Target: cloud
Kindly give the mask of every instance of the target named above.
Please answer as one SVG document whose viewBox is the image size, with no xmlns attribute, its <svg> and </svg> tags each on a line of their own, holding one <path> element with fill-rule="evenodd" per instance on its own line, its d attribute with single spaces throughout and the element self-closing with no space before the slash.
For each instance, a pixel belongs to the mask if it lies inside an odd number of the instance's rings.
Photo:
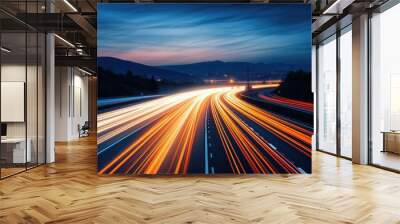
<svg viewBox="0 0 400 224">
<path fill-rule="evenodd" d="M 295 5 L 226 4 L 103 4 L 99 4 L 98 41 L 99 55 L 117 57 L 151 65 L 189 63 L 193 62 L 214 60 L 264 62 L 292 60 L 294 58 L 306 58 L 310 55 L 311 39 L 310 32 L 311 22 L 309 6 Z"/>
</svg>

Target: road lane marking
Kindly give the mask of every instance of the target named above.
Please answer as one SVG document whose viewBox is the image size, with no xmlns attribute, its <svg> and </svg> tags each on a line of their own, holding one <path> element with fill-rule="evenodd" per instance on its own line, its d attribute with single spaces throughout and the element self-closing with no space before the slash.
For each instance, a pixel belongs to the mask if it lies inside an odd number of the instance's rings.
<svg viewBox="0 0 400 224">
<path fill-rule="evenodd" d="M 207 116 L 208 112 L 206 109 L 205 118 L 205 127 L 204 125 L 205 129 L 205 174 L 208 174 L 209 172 L 208 155 L 208 138 L 207 129 L 208 131 L 207 124 Z"/>
<path fill-rule="evenodd" d="M 97 151 L 97 155 L 99 155 L 111 148 L 115 146 L 117 144 L 121 142 L 127 138 L 131 136 L 140 131 L 149 125 L 152 122 L 149 122 L 147 123 L 141 127 L 140 127 L 125 135 L 124 137 L 120 138 L 116 141 L 110 145 L 103 149 L 98 152 Z"/>
<path fill-rule="evenodd" d="M 275 150 L 277 150 L 277 149 L 273 144 L 269 143 L 268 144 L 269 146 Z"/>
<path fill-rule="evenodd" d="M 297 168 L 302 174 L 306 174 L 306 173 L 302 168 L 298 167 Z"/>
</svg>

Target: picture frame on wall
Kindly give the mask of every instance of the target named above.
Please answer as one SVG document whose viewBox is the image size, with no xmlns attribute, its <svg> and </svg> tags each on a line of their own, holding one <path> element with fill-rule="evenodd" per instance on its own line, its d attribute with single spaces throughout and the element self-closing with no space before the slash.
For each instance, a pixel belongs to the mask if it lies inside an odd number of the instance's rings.
<svg viewBox="0 0 400 224">
<path fill-rule="evenodd" d="M 313 131 L 313 96 L 311 89 L 311 5 L 285 4 L 104 4 L 98 4 L 98 99 L 97 136 L 98 174 L 103 175 L 119 174 L 134 175 L 160 175 L 267 174 L 288 173 L 292 174 L 311 173 L 311 138 Z"/>
</svg>

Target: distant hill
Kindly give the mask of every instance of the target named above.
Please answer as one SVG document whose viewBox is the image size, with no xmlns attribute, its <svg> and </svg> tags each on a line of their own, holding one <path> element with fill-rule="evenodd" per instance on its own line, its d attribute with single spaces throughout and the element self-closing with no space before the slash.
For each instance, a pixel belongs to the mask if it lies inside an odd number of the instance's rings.
<svg viewBox="0 0 400 224">
<path fill-rule="evenodd" d="M 280 78 L 286 75 L 287 72 L 300 69 L 309 70 L 309 68 L 303 68 L 297 65 L 291 65 L 279 63 L 273 63 L 269 64 L 263 63 L 234 62 L 215 61 L 211 61 L 207 62 L 203 62 L 190 64 L 178 65 L 173 65 L 159 66 L 159 68 L 164 69 L 185 73 L 194 76 L 204 79 L 223 79 L 227 75 L 236 79 L 241 80 L 247 80 L 247 68 L 251 79 L 256 79 L 256 80 L 272 78 Z"/>
<path fill-rule="evenodd" d="M 293 65 L 278 63 L 273 63 L 269 64 L 263 63 L 234 62 L 214 61 L 195 63 L 191 64 L 156 66 L 150 66 L 134 62 L 111 57 L 98 57 L 98 66 L 117 74 L 124 74 L 130 70 L 135 75 L 140 75 L 149 78 L 153 77 L 156 79 L 160 79 L 172 81 L 176 83 L 185 83 L 189 82 L 194 83 L 198 83 L 205 79 L 220 79 L 233 78 L 237 80 L 247 80 L 247 69 L 251 80 L 262 80 L 278 78 L 284 78 L 289 71 L 293 71 L 301 69 L 306 71 L 310 69 L 305 66 L 302 67 L 298 65 Z"/>
<path fill-rule="evenodd" d="M 98 98 L 112 97 L 133 96 L 154 95 L 159 93 L 162 83 L 158 82 L 153 78 L 149 78 L 135 75 L 131 72 L 127 72 L 126 74 L 117 74 L 109 70 L 104 70 L 101 66 L 98 69 Z"/>
<path fill-rule="evenodd" d="M 313 102 L 313 94 L 311 90 L 312 89 L 311 82 L 312 84 L 311 78 L 311 74 L 312 73 L 299 70 L 297 71 L 292 71 L 288 73 L 285 79 L 281 85 L 274 91 L 274 93 L 287 98 L 299 100 L 309 102 Z"/>
<path fill-rule="evenodd" d="M 135 75 L 143 76 L 148 78 L 152 78 L 165 80 L 169 80 L 178 83 L 197 82 L 201 81 L 200 80 L 188 74 L 183 73 L 178 71 L 173 71 L 161 68 L 146 65 L 134 62 L 111 57 L 97 57 L 98 66 L 105 70 L 109 70 L 116 74 L 124 74 L 130 71 Z"/>
</svg>

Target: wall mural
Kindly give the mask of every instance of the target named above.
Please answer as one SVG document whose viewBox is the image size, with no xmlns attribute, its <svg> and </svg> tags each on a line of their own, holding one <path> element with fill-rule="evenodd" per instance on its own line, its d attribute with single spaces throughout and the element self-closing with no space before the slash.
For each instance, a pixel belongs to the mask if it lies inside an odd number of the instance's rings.
<svg viewBox="0 0 400 224">
<path fill-rule="evenodd" d="M 270 4 L 98 4 L 98 81 L 99 85 L 98 100 L 98 173 L 102 175 L 115 174 L 140 175 L 145 174 L 207 174 L 246 174 L 311 173 L 311 138 L 313 131 L 313 96 L 311 90 L 311 10 L 309 5 Z"/>
</svg>

